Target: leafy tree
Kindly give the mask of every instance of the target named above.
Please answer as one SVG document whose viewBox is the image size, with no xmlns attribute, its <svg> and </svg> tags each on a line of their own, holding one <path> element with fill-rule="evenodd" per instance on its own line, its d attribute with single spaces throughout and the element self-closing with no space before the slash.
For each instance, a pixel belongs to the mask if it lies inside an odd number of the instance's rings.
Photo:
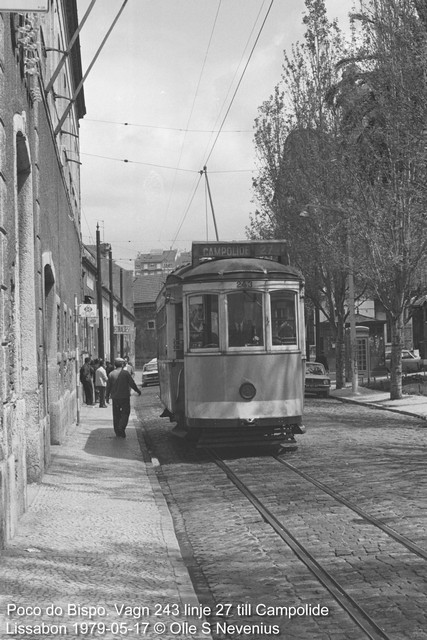
<svg viewBox="0 0 427 640">
<path fill-rule="evenodd" d="M 340 79 L 336 65 L 343 55 L 342 37 L 337 25 L 327 19 L 324 0 L 306 0 L 307 13 L 303 21 L 307 28 L 303 43 L 295 43 L 289 56 L 285 53 L 282 77 L 273 94 L 259 109 L 259 115 L 255 122 L 255 143 L 260 166 L 258 175 L 253 184 L 259 207 L 251 221 L 249 232 L 254 237 L 284 237 L 289 241 L 291 259 L 302 269 L 306 277 L 306 291 L 314 306 L 324 312 L 334 333 L 336 345 L 337 375 L 337 388 L 344 385 L 344 330 L 345 326 L 348 266 L 348 238 L 347 219 L 342 203 L 350 188 L 348 174 L 343 170 L 340 120 L 333 103 L 328 103 L 325 98 Z"/>
<path fill-rule="evenodd" d="M 422 3 L 411 0 L 372 0 L 360 2 L 360 12 L 353 17 L 361 26 L 361 41 L 354 54 L 341 62 L 342 79 L 328 94 L 328 102 L 341 119 L 346 170 L 352 179 L 353 187 L 349 194 L 352 212 L 352 234 L 364 252 L 363 273 L 370 288 L 386 308 L 391 325 L 392 353 L 391 380 L 391 398 L 400 398 L 402 393 L 401 358 L 403 327 L 409 316 L 410 302 L 417 288 L 419 270 L 427 250 L 427 162 L 426 151 L 427 89 L 426 73 L 427 47 L 426 16 Z"/>
</svg>

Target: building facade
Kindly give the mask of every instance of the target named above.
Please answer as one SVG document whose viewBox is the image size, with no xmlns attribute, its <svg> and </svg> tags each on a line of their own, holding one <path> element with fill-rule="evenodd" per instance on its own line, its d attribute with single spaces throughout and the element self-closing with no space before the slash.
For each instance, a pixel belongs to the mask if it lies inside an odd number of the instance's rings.
<svg viewBox="0 0 427 640">
<path fill-rule="evenodd" d="M 174 249 L 160 251 L 153 250 L 149 253 L 138 253 L 138 254 L 135 260 L 135 276 L 151 276 L 166 275 L 187 262 L 191 262 L 191 252 L 181 252 Z"/>
<path fill-rule="evenodd" d="M 75 422 L 77 397 L 76 386 L 76 358 L 75 305 L 81 298 L 80 182 L 79 175 L 79 120 L 85 114 L 84 93 L 70 100 L 82 76 L 78 38 L 69 56 L 62 56 L 78 25 L 76 0 L 49 0 L 49 11 L 40 13 L 0 13 L 0 377 L 0 546 L 4 545 L 13 535 L 19 517 L 26 508 L 28 483 L 39 481 L 50 458 L 51 444 L 61 444 L 70 426 Z"/>
<path fill-rule="evenodd" d="M 100 248 L 101 257 L 100 264 L 101 272 L 100 276 L 102 296 L 102 323 L 104 354 L 104 360 L 112 362 L 116 356 L 128 357 L 133 364 L 135 360 L 135 325 L 133 293 L 133 272 L 121 268 L 112 259 L 109 252 L 109 245 L 102 243 Z M 83 254 L 82 269 L 84 302 L 97 305 L 98 301 L 97 248 L 93 245 L 83 247 Z M 79 321 L 80 351 L 80 360 L 87 356 L 93 359 L 101 357 L 99 335 L 99 321 L 97 317 L 81 317 Z"/>
</svg>

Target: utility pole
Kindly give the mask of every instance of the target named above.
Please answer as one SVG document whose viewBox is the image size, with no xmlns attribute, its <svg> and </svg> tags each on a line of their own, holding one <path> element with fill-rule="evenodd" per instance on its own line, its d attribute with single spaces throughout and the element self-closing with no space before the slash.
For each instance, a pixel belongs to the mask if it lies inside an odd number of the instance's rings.
<svg viewBox="0 0 427 640">
<path fill-rule="evenodd" d="M 97 267 L 97 294 L 98 316 L 98 358 L 103 360 L 105 359 L 104 336 L 103 311 L 102 290 L 101 256 L 100 233 L 99 225 L 97 222 L 96 233 L 96 245 Z"/>
<path fill-rule="evenodd" d="M 122 326 L 124 322 L 123 299 L 123 268 L 120 268 L 120 323 Z M 123 357 L 124 349 L 124 336 L 121 332 L 120 337 L 120 353 L 121 357 Z"/>
<path fill-rule="evenodd" d="M 110 362 L 114 363 L 115 354 L 114 343 L 114 315 L 113 292 L 113 270 L 112 249 L 110 244 L 109 249 L 109 310 L 110 322 L 109 326 L 110 332 Z"/>
</svg>

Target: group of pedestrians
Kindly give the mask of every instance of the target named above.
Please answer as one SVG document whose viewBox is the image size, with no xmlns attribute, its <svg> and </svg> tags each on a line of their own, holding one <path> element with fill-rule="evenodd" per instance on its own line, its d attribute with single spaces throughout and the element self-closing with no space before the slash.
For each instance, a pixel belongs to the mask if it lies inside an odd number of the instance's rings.
<svg viewBox="0 0 427 640">
<path fill-rule="evenodd" d="M 133 368 L 128 358 L 115 358 L 114 367 L 108 361 L 104 367 L 104 360 L 93 361 L 87 356 L 80 370 L 80 379 L 84 391 L 85 403 L 92 407 L 94 403 L 94 387 L 99 401 L 99 408 L 106 408 L 111 397 L 112 403 L 113 425 L 116 436 L 120 438 L 126 438 L 125 431 L 128 423 L 130 412 L 130 393 L 132 389 L 142 395 L 135 382 Z"/>
</svg>

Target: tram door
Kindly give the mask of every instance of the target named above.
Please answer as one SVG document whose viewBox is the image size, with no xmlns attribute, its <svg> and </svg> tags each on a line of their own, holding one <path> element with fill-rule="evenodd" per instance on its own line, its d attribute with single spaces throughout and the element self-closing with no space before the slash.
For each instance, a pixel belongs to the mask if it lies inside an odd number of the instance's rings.
<svg viewBox="0 0 427 640">
<path fill-rule="evenodd" d="M 359 376 L 365 376 L 370 377 L 370 365 L 369 342 L 369 328 L 362 326 L 357 326 L 356 329 L 357 351 L 357 360 L 358 372 Z"/>
</svg>

